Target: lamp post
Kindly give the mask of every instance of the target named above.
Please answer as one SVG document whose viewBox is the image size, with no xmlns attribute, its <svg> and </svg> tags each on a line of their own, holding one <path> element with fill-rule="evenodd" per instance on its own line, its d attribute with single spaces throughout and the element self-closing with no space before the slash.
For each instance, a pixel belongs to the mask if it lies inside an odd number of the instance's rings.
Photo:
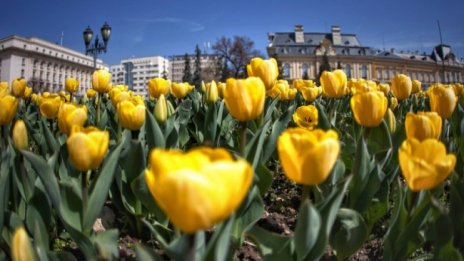
<svg viewBox="0 0 464 261">
<path fill-rule="evenodd" d="M 98 34 L 95 38 L 95 40 L 93 44 L 91 44 L 91 43 L 93 36 L 93 32 L 89 25 L 85 30 L 84 29 L 83 36 L 86 49 L 86 55 L 92 54 L 93 58 L 93 67 L 95 71 L 96 69 L 96 62 L 98 54 L 102 53 L 106 53 L 107 49 L 107 45 L 110 37 L 111 31 L 111 27 L 105 21 L 105 23 L 101 28 L 101 34 L 103 39 L 103 43 L 99 41 Z"/>
</svg>

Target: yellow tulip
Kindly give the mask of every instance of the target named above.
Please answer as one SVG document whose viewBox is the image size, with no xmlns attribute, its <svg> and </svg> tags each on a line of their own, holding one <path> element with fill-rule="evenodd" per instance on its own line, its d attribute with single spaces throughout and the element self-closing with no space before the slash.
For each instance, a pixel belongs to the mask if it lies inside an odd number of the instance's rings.
<svg viewBox="0 0 464 261">
<path fill-rule="evenodd" d="M 317 126 L 318 122 L 318 112 L 317 108 L 313 105 L 308 105 L 306 106 L 302 106 L 298 107 L 293 115 L 293 121 L 300 127 L 310 130 L 314 129 Z"/>
<path fill-rule="evenodd" d="M 247 72 L 249 77 L 260 77 L 263 82 L 265 86 L 266 90 L 271 89 L 274 85 L 278 77 L 279 73 L 278 69 L 277 62 L 273 57 L 268 60 L 264 60 L 261 58 L 257 57 L 250 60 L 250 64 L 247 65 Z"/>
<path fill-rule="evenodd" d="M 29 148 L 28 143 L 28 138 L 27 129 L 25 124 L 23 120 L 17 120 L 13 128 L 12 135 L 14 147 L 19 150 L 27 149 Z"/>
<path fill-rule="evenodd" d="M 37 258 L 35 254 L 32 246 L 31 241 L 24 227 L 21 226 L 16 228 L 11 240 L 11 257 L 13 261 L 32 261 L 37 260 Z"/>
<path fill-rule="evenodd" d="M 226 83 L 226 87 L 224 91 L 224 100 L 229 113 L 235 118 L 240 121 L 247 121 L 255 119 L 262 114 L 264 108 L 265 94 L 266 89 L 261 79 L 257 77 L 249 77 L 246 79 L 239 79 L 229 78 Z"/>
<path fill-rule="evenodd" d="M 435 139 L 427 139 L 423 141 L 420 141 L 416 139 L 407 139 L 402 144 L 399 150 L 399 161 L 402 172 L 407 184 L 411 191 L 418 191 L 431 189 L 442 183 L 452 172 L 456 163 L 456 158 L 454 154 L 447 154 L 444 144 Z"/>
<path fill-rule="evenodd" d="M 17 109 L 18 105 L 18 101 L 15 97 L 10 95 L 7 95 L 3 97 L 0 97 L 0 126 L 6 125 L 10 123 L 16 114 Z"/>
<path fill-rule="evenodd" d="M 185 152 L 174 150 L 153 149 L 150 154 L 150 164 L 145 173 L 145 178 L 148 187 L 154 199 L 160 207 L 167 215 L 175 226 L 186 233 L 193 233 L 199 230 L 206 229 L 230 216 L 240 205 L 247 194 L 253 178 L 253 168 L 246 160 L 240 159 L 235 161 L 227 150 L 220 148 L 216 149 L 201 147 Z"/>
<path fill-rule="evenodd" d="M 405 123 L 406 134 L 408 139 L 416 138 L 420 141 L 427 139 L 433 138 L 434 139 L 438 139 L 441 133 L 442 125 L 442 119 L 438 113 L 434 112 L 420 112 L 414 113 L 409 111 L 406 116 Z"/>
<path fill-rule="evenodd" d="M 361 93 L 378 90 L 377 84 L 375 82 L 366 80 L 364 79 L 352 79 L 348 82 L 352 81 L 350 82 L 352 83 L 347 86 L 351 85 L 351 91 L 353 94 L 353 95 L 357 93 Z"/>
<path fill-rule="evenodd" d="M 225 96 L 223 95 L 226 85 L 226 83 L 222 82 L 218 82 L 217 85 L 218 90 L 218 94 L 220 98 L 222 98 Z"/>
<path fill-rule="evenodd" d="M 168 116 L 168 112 L 166 100 L 164 94 L 161 94 L 158 99 L 156 103 L 154 111 L 154 115 L 156 120 L 161 123 L 165 122 Z"/>
<path fill-rule="evenodd" d="M 78 105 L 71 103 L 63 103 L 60 107 L 58 113 L 57 120 L 58 118 L 58 126 L 60 131 L 65 134 L 69 135 L 72 128 L 72 126 L 76 125 L 82 127 L 86 121 L 88 116 L 87 115 L 87 107 L 84 105 Z"/>
<path fill-rule="evenodd" d="M 56 94 L 47 94 L 49 95 L 44 95 L 40 97 L 39 96 L 38 102 L 39 108 L 42 116 L 48 118 L 48 119 L 52 119 L 56 117 L 62 102 L 62 100 L 60 96 Z"/>
<path fill-rule="evenodd" d="M 67 92 L 73 93 L 77 91 L 79 86 L 79 80 L 74 78 L 69 77 L 71 78 L 66 78 L 65 83 L 65 88 Z"/>
<path fill-rule="evenodd" d="M 8 82 L 0 82 L 0 98 L 1 98 L 9 94 L 8 86 Z"/>
<path fill-rule="evenodd" d="M 193 86 L 186 82 L 182 83 L 178 83 L 174 82 L 171 86 L 171 94 L 177 98 L 179 99 L 183 99 L 186 95 L 194 89 L 194 86 Z"/>
<path fill-rule="evenodd" d="M 70 100 L 70 94 L 68 94 L 64 91 L 60 91 L 59 94 L 59 95 L 64 101 L 69 102 Z"/>
<path fill-rule="evenodd" d="M 128 91 L 128 87 L 124 85 L 114 85 L 116 86 L 112 86 L 111 90 L 109 91 L 109 95 L 111 100 L 114 107 L 117 107 L 117 104 L 122 101 L 130 99 L 131 95 L 132 94 Z"/>
<path fill-rule="evenodd" d="M 350 103 L 354 118 L 358 124 L 367 127 L 375 127 L 379 125 L 384 117 L 388 107 L 388 101 L 383 92 L 377 91 L 372 91 L 364 93 L 358 93 L 352 96 Z"/>
<path fill-rule="evenodd" d="M 23 98 L 27 98 L 31 97 L 32 93 L 33 93 L 33 89 L 32 88 L 27 86 L 25 90 Z"/>
<path fill-rule="evenodd" d="M 171 81 L 163 78 L 153 78 L 148 81 L 148 89 L 150 96 L 156 99 L 160 97 L 161 93 L 162 94 L 166 96 L 169 92 L 171 87 Z"/>
<path fill-rule="evenodd" d="M 23 78 L 18 78 L 14 80 L 13 79 L 11 94 L 16 97 L 19 98 L 24 96 L 24 94 L 26 87 L 26 80 Z"/>
<path fill-rule="evenodd" d="M 130 100 L 121 101 L 117 106 L 117 113 L 119 121 L 122 127 L 132 130 L 139 130 L 145 121 L 146 108 L 143 102 L 143 99 L 140 103 L 140 99 L 135 98 L 131 98 Z"/>
<path fill-rule="evenodd" d="M 410 78 L 406 75 L 402 74 L 397 74 L 399 75 L 395 75 L 392 79 L 391 86 L 391 90 L 393 94 L 398 100 L 402 100 L 408 98 L 410 95 L 412 91 L 412 82 Z"/>
<path fill-rule="evenodd" d="M 297 89 L 298 91 L 302 92 L 303 89 L 308 88 L 317 87 L 315 83 L 311 80 L 295 79 L 292 83 L 293 87 Z"/>
<path fill-rule="evenodd" d="M 455 93 L 455 95 L 459 97 L 462 96 L 464 88 L 464 85 L 463 84 L 455 83 L 457 84 L 453 84 L 452 87 Z"/>
<path fill-rule="evenodd" d="M 349 89 L 347 86 L 347 77 L 344 71 L 340 70 L 336 70 L 332 72 L 326 71 L 325 70 L 322 74 L 320 78 L 321 85 L 323 94 L 326 96 L 333 98 L 339 98 L 344 96 L 349 93 Z"/>
<path fill-rule="evenodd" d="M 390 85 L 387 83 L 379 83 L 377 86 L 377 88 L 378 90 L 383 92 L 386 97 L 387 97 L 389 92 L 390 92 Z"/>
<path fill-rule="evenodd" d="M 205 85 L 206 97 L 206 101 L 209 103 L 213 103 L 217 101 L 219 97 L 219 93 L 217 85 L 215 81 L 214 80 L 210 83 L 208 83 Z"/>
<path fill-rule="evenodd" d="M 296 95 L 297 89 L 293 88 L 290 88 L 288 81 L 284 80 L 278 80 L 272 89 L 268 90 L 266 94 L 271 97 L 274 98 L 278 97 L 279 99 L 283 101 L 288 100 L 292 100 L 294 99 Z"/>
<path fill-rule="evenodd" d="M 94 127 L 83 128 L 76 125 L 74 125 L 67 140 L 67 148 L 70 160 L 72 164 L 77 170 L 82 171 L 94 170 L 98 168 L 105 156 L 108 149 L 109 139 L 109 135 L 108 131 L 101 131 Z"/>
<path fill-rule="evenodd" d="M 111 75 L 107 70 L 99 69 L 100 70 L 96 70 L 93 74 L 92 81 L 92 86 L 95 91 L 101 93 L 106 93 L 110 90 L 111 86 Z"/>
<path fill-rule="evenodd" d="M 421 91 L 422 90 L 421 87 L 422 84 L 421 83 L 419 80 L 412 80 L 412 87 L 411 92 L 413 93 L 417 93 Z"/>
<path fill-rule="evenodd" d="M 328 177 L 338 157 L 340 148 L 337 132 L 331 130 L 325 131 L 318 129 L 312 131 L 302 128 L 291 128 L 284 131 L 278 139 L 277 149 L 284 172 L 287 177 L 298 184 L 311 185 L 317 185 L 323 182 Z"/>
<path fill-rule="evenodd" d="M 389 127 L 390 133 L 392 133 L 396 132 L 396 118 L 393 112 L 390 108 L 388 108 L 385 117 L 386 122 L 388 127 Z"/>
<path fill-rule="evenodd" d="M 437 112 L 441 117 L 446 119 L 450 117 L 454 111 L 457 103 L 457 98 L 452 87 L 438 84 L 430 87 L 429 92 L 430 106 L 431 110 Z"/>
<path fill-rule="evenodd" d="M 87 89 L 86 94 L 88 98 L 91 98 L 95 96 L 96 95 L 96 91 L 94 89 L 90 88 L 91 89 Z"/>
<path fill-rule="evenodd" d="M 317 86 L 316 85 L 312 80 L 306 80 L 298 79 L 293 81 L 293 87 L 297 89 L 302 95 L 305 100 L 309 102 L 313 102 L 322 92 L 322 88 Z"/>
<path fill-rule="evenodd" d="M 389 106 L 393 111 L 398 105 L 398 101 L 395 97 L 391 97 L 390 100 L 390 106 Z"/>
</svg>

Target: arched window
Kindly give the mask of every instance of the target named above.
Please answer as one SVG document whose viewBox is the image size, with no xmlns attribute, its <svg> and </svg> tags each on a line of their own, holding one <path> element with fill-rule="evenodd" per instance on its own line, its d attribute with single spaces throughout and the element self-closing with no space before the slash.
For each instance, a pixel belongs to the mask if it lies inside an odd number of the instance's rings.
<svg viewBox="0 0 464 261">
<path fill-rule="evenodd" d="M 351 78 L 351 66 L 350 64 L 346 64 L 345 67 L 345 72 L 347 76 L 348 79 Z"/>
<path fill-rule="evenodd" d="M 363 64 L 361 67 L 361 77 L 365 79 L 367 79 L 368 75 L 367 68 L 367 66 Z"/>
<path fill-rule="evenodd" d="M 301 76 L 303 78 L 309 78 L 309 72 L 308 74 L 309 65 L 307 63 L 303 63 L 301 69 L 302 67 Z"/>
<path fill-rule="evenodd" d="M 290 64 L 286 63 L 283 66 L 283 76 L 287 78 L 291 77 L 290 76 Z"/>
</svg>

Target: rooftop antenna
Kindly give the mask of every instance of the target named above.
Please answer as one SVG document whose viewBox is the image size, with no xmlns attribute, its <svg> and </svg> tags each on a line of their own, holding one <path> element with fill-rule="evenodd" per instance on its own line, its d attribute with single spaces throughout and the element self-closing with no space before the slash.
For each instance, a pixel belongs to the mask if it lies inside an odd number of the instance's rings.
<svg viewBox="0 0 464 261">
<path fill-rule="evenodd" d="M 64 30 L 63 32 L 62 30 L 60 42 L 60 46 L 63 46 Z"/>
</svg>

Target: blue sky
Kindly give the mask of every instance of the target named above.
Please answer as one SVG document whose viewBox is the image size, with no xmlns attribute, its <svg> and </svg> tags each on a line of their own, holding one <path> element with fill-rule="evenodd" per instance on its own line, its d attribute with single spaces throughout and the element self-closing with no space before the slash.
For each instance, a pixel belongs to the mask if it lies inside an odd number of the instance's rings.
<svg viewBox="0 0 464 261">
<path fill-rule="evenodd" d="M 36 36 L 58 44 L 64 31 L 63 45 L 84 52 L 82 33 L 88 24 L 97 33 L 106 20 L 113 29 L 107 53 L 100 56 L 105 63 L 112 65 L 124 58 L 192 53 L 197 43 L 203 48 L 205 42 L 213 43 L 222 36 L 246 35 L 254 41 L 257 49 L 266 55 L 267 32 L 288 32 L 293 30 L 295 24 L 302 24 L 307 32 L 329 32 L 331 25 L 340 25 L 342 33 L 355 33 L 363 45 L 378 48 L 419 51 L 430 53 L 433 46 L 440 43 L 436 20 L 440 20 L 444 42 L 451 45 L 458 57 L 464 57 L 464 29 L 462 15 L 464 8 L 464 0 L 319 0 L 315 1 L 293 0 L 280 1 L 270 0 L 240 0 L 230 1 L 210 0 L 206 1 L 154 0 L 96 0 L 92 1 L 48 0 L 14 0 L 1 3 L 2 13 L 0 17 L 0 38 L 14 34 L 25 36 Z"/>
</svg>

